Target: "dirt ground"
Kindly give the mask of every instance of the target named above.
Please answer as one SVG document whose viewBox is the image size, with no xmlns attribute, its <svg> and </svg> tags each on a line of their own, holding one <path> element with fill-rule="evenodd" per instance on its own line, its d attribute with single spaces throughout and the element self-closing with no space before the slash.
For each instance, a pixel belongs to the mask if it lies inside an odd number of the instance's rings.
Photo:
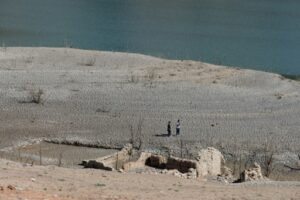
<svg viewBox="0 0 300 200">
<path fill-rule="evenodd" d="M 235 200 L 239 199 L 248 200 L 270 200 L 296 200 L 300 199 L 300 182 L 270 182 L 254 183 L 232 184 L 225 184 L 208 181 L 204 179 L 191 180 L 179 178 L 169 175 L 163 175 L 161 174 L 155 175 L 128 173 L 108 172 L 92 169 L 70 169 L 53 166 L 28 166 L 10 161 L 4 160 L 0 160 L 0 185 L 2 188 L 0 192 L 0 200 L 23 200 L 27 199 L 34 200 L 96 200 L 143 200 L 162 199 L 166 200 L 181 199 L 205 199 L 214 200 L 212 199 Z M 6 187 L 12 186 L 10 189 Z"/>
</svg>

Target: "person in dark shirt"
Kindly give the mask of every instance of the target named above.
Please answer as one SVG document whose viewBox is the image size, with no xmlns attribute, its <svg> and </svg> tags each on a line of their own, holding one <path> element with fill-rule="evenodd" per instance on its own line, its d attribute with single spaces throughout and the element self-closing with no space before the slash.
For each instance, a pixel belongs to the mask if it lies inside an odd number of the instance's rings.
<svg viewBox="0 0 300 200">
<path fill-rule="evenodd" d="M 169 138 L 171 135 L 171 122 L 169 120 L 167 127 L 167 131 Z"/>
<path fill-rule="evenodd" d="M 179 118 L 176 124 L 176 136 L 180 134 L 180 121 Z"/>
</svg>

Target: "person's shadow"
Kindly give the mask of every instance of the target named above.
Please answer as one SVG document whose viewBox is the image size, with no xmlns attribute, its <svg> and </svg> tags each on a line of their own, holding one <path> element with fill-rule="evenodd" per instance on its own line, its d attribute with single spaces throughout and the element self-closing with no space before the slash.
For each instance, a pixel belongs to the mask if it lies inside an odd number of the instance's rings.
<svg viewBox="0 0 300 200">
<path fill-rule="evenodd" d="M 169 135 L 167 134 L 155 134 L 156 137 L 169 137 Z"/>
</svg>

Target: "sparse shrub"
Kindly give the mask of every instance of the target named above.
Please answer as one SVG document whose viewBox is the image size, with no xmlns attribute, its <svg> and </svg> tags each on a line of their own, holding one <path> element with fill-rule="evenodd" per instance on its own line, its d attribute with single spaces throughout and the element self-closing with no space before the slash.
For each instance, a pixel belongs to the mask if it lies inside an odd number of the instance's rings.
<svg viewBox="0 0 300 200">
<path fill-rule="evenodd" d="M 62 164 L 63 152 L 61 151 L 58 156 L 58 165 L 57 163 L 58 167 L 62 166 Z"/>
<path fill-rule="evenodd" d="M 155 71 L 152 67 L 152 69 L 149 69 L 147 72 L 147 77 L 149 81 L 154 80 L 155 76 Z"/>
<path fill-rule="evenodd" d="M 144 139 L 143 131 L 142 131 L 144 120 L 143 118 L 139 118 L 135 129 L 133 124 L 129 124 L 130 136 L 130 142 L 135 149 L 141 150 L 142 148 L 143 143 Z"/>
<path fill-rule="evenodd" d="M 133 125 L 131 124 L 129 124 L 130 137 L 130 141 L 129 142 L 133 145 L 135 141 L 135 133 L 133 127 Z"/>
<path fill-rule="evenodd" d="M 96 111 L 98 113 L 109 113 L 110 111 L 110 109 L 105 107 L 105 106 L 100 107 L 102 108 L 97 108 Z"/>
<path fill-rule="evenodd" d="M 277 93 L 273 95 L 279 100 L 282 99 L 284 95 L 280 93 Z"/>
<path fill-rule="evenodd" d="M 33 62 L 34 58 L 35 57 L 29 56 L 31 57 L 27 57 L 24 59 L 25 63 L 30 64 Z"/>
<path fill-rule="evenodd" d="M 275 168 L 274 163 L 274 158 L 275 152 L 274 141 L 271 139 L 266 139 L 263 145 L 262 154 L 262 166 L 265 171 L 265 176 L 268 177 L 269 177 L 272 172 Z"/>
<path fill-rule="evenodd" d="M 39 160 L 41 166 L 42 164 L 42 146 L 40 142 L 39 147 Z"/>
<path fill-rule="evenodd" d="M 84 66 L 94 66 L 96 62 L 96 57 L 94 56 L 92 57 L 90 57 L 82 61 L 80 64 Z"/>
<path fill-rule="evenodd" d="M 153 68 L 151 68 L 147 70 L 146 75 L 147 76 L 145 76 L 147 81 L 149 82 L 149 86 L 150 88 L 153 87 L 153 81 L 155 80 L 156 74 L 155 69 Z"/>
<path fill-rule="evenodd" d="M 180 149 L 180 157 L 183 158 L 190 158 L 193 156 L 189 155 L 188 147 L 187 149 L 188 141 L 182 139 L 182 138 L 181 136 L 178 140 L 178 144 Z"/>
<path fill-rule="evenodd" d="M 18 154 L 18 158 L 19 162 L 22 162 L 21 151 L 21 147 L 19 147 L 17 148 Z"/>
<path fill-rule="evenodd" d="M 44 103 L 44 99 L 43 98 L 44 92 L 43 90 L 39 88 L 40 89 L 33 89 L 29 91 L 30 100 L 29 102 L 37 104 L 42 104 Z"/>
<path fill-rule="evenodd" d="M 142 118 L 140 118 L 138 122 L 137 129 L 137 135 L 138 145 L 138 149 L 139 151 L 142 147 L 143 143 L 143 138 L 144 136 L 142 130 L 144 119 Z"/>
<path fill-rule="evenodd" d="M 107 184 L 100 183 L 96 183 L 95 186 L 98 187 L 105 187 L 106 185 Z"/>
<path fill-rule="evenodd" d="M 139 81 L 139 77 L 133 74 L 131 74 L 129 79 L 129 83 L 138 83 Z"/>
</svg>

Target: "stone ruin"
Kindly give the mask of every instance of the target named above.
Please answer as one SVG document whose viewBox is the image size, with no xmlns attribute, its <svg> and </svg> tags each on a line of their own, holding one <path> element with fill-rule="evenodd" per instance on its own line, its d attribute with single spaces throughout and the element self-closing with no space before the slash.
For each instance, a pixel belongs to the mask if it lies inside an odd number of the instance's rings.
<svg viewBox="0 0 300 200">
<path fill-rule="evenodd" d="M 126 171 L 132 171 L 136 169 L 145 167 L 147 166 L 159 169 L 174 170 L 178 170 L 178 172 L 183 173 L 187 173 L 191 169 L 196 169 L 197 165 L 197 162 L 193 160 L 183 159 L 171 156 L 172 157 L 166 157 L 159 155 L 149 153 L 145 152 L 142 152 L 140 157 L 137 161 L 125 163 L 123 167 L 125 172 Z"/>
<path fill-rule="evenodd" d="M 91 168 L 100 169 L 111 171 L 121 169 L 123 168 L 124 163 L 129 162 L 130 159 L 132 154 L 133 148 L 131 144 L 127 144 L 121 151 L 114 153 L 110 155 L 98 158 L 97 159 L 87 160 L 82 161 L 81 165 L 82 165 L 87 168 Z"/>
<path fill-rule="evenodd" d="M 102 169 L 111 171 L 116 170 L 128 172 L 147 167 L 151 167 L 162 170 L 161 173 L 166 174 L 171 174 L 175 176 L 186 178 L 194 178 L 206 176 L 216 176 L 221 175 L 224 167 L 225 161 L 223 156 L 220 151 L 214 148 L 210 147 L 206 149 L 202 149 L 198 154 L 196 160 L 186 159 L 171 156 L 169 157 L 165 157 L 161 155 L 154 154 L 147 152 L 142 152 L 139 157 L 136 161 L 130 161 L 131 159 L 133 150 L 132 145 L 126 145 L 122 150 L 116 153 L 96 159 L 83 161 L 82 165 L 87 168 L 91 168 Z"/>
<path fill-rule="evenodd" d="M 266 179 L 262 174 L 261 168 L 259 164 L 255 162 L 253 167 L 245 170 L 245 171 L 241 173 L 240 180 L 240 182 L 257 181 L 265 180 Z"/>
<path fill-rule="evenodd" d="M 117 170 L 121 172 L 128 172 L 151 167 L 151 169 L 159 169 L 161 174 L 168 174 L 183 178 L 194 179 L 207 176 L 217 177 L 217 180 L 226 183 L 233 182 L 232 170 L 225 166 L 225 161 L 222 153 L 213 147 L 209 147 L 198 152 L 198 154 L 195 160 L 189 159 L 185 159 L 172 156 L 168 157 L 148 152 L 142 152 L 136 160 L 132 161 L 132 159 L 134 150 L 131 144 L 127 144 L 123 149 L 118 152 L 96 159 L 82 161 L 82 165 L 87 168 L 93 168 L 111 171 Z M 262 174 L 260 164 L 254 163 L 254 166 L 246 170 L 240 174 L 240 179 L 235 181 L 236 182 L 259 181 L 267 179 Z M 157 171 L 152 173 L 158 173 Z"/>
<path fill-rule="evenodd" d="M 222 171 L 225 165 L 225 160 L 221 152 L 216 149 L 212 147 L 207 147 L 209 148 L 203 149 L 200 152 L 199 151 L 196 159 L 197 163 L 197 172 L 199 176 L 203 176 L 210 175 L 214 176 L 222 174 Z"/>
</svg>

